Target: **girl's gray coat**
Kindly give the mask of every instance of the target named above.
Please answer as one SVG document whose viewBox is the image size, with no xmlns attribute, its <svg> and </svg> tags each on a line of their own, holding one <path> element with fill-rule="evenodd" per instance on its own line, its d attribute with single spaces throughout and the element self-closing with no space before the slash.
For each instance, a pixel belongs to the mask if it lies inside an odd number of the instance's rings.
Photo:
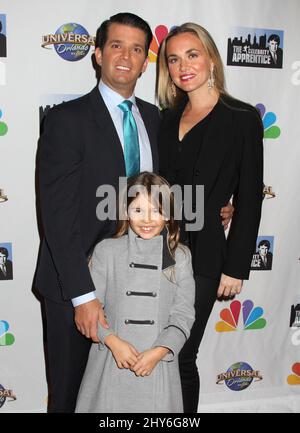
<svg viewBox="0 0 300 433">
<path fill-rule="evenodd" d="M 146 240 L 139 237 L 129 228 L 129 234 L 116 239 L 106 239 L 97 245 L 92 256 L 91 274 L 96 288 L 96 295 L 104 305 L 106 315 L 110 328 L 106 330 L 99 326 L 99 337 L 102 342 L 107 335 L 112 333 L 129 342 L 140 352 L 158 346 L 168 347 L 170 351 L 149 376 L 137 377 L 131 370 L 118 368 L 110 350 L 104 345 L 93 344 L 90 351 L 89 358 L 77 401 L 76 412 L 128 412 L 183 412 L 181 387 L 178 364 L 178 354 L 188 337 L 194 320 L 194 301 L 195 291 L 190 252 L 187 248 L 178 247 L 175 256 L 176 263 L 173 269 L 176 283 L 171 276 L 172 267 L 162 270 L 162 252 L 164 239 L 162 235 Z"/>
</svg>

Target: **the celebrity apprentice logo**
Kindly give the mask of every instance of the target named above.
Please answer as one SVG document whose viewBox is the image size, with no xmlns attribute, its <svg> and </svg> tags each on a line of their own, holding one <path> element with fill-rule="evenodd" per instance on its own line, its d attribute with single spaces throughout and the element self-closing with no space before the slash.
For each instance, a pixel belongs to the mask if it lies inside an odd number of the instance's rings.
<svg viewBox="0 0 300 433">
<path fill-rule="evenodd" d="M 227 53 L 227 65 L 236 66 L 258 67 L 267 68 L 277 68 L 281 69 L 283 66 L 283 45 L 284 33 L 282 30 L 234 27 L 231 32 L 231 36 L 228 40 Z"/>
<path fill-rule="evenodd" d="M 0 408 L 3 406 L 6 401 L 13 401 L 17 399 L 12 390 L 8 389 L 5 389 L 0 383 Z"/>
<path fill-rule="evenodd" d="M 274 236 L 258 236 L 256 250 L 253 255 L 251 266 L 251 270 L 263 270 L 268 271 L 272 270 L 273 257 L 274 241 Z"/>
<path fill-rule="evenodd" d="M 44 48 L 49 49 L 48 46 L 53 45 L 58 55 L 65 60 L 70 61 L 77 61 L 82 59 L 89 53 L 90 47 L 95 45 L 95 38 L 89 35 L 87 31 L 84 27 L 79 24 L 75 23 L 67 23 L 60 26 L 54 34 L 50 34 L 42 37 L 42 42 L 41 46 Z"/>
</svg>

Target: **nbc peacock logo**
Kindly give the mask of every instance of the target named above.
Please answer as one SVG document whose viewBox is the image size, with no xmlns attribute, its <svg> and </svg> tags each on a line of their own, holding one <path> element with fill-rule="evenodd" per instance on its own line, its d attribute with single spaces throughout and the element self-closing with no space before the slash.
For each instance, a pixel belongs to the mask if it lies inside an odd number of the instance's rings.
<svg viewBox="0 0 300 433">
<path fill-rule="evenodd" d="M 8 127 L 6 123 L 2 121 L 0 121 L 0 136 L 2 136 L 6 135 L 8 131 Z M 2 114 L 3 114 L 0 108 L 0 119 L 2 118 Z"/>
<path fill-rule="evenodd" d="M 287 379 L 287 383 L 290 385 L 300 385 L 300 363 L 298 362 L 297 362 L 293 364 L 292 369 L 292 373 L 294 374 L 290 374 Z"/>
<path fill-rule="evenodd" d="M 266 325 L 266 320 L 262 317 L 264 313 L 263 308 L 259 307 L 254 307 L 254 303 L 250 300 L 245 300 L 242 305 L 239 301 L 236 300 L 231 302 L 230 307 L 225 309 L 221 310 L 220 315 L 221 321 L 217 322 L 214 329 L 218 332 L 227 332 L 236 331 L 238 327 L 239 319 L 241 311 L 242 309 L 243 325 L 243 330 L 255 330 L 264 328 Z"/>
<path fill-rule="evenodd" d="M 165 25 L 158 25 L 155 29 L 152 41 L 149 48 L 149 52 L 148 54 L 150 63 L 151 62 L 156 62 L 160 45 L 168 34 L 169 30 L 168 29 Z"/>
<path fill-rule="evenodd" d="M 270 111 L 271 112 L 266 112 L 266 107 L 261 103 L 260 103 L 256 105 L 256 107 L 259 111 L 262 119 L 264 130 L 264 138 L 272 139 L 276 139 L 280 136 L 281 132 L 280 128 L 276 125 L 275 124 L 277 117 L 275 113 Z"/>
<path fill-rule="evenodd" d="M 0 346 L 8 346 L 12 345 L 15 341 L 15 338 L 13 334 L 6 332 L 9 330 L 9 326 L 8 322 L 4 320 L 0 320 Z"/>
</svg>

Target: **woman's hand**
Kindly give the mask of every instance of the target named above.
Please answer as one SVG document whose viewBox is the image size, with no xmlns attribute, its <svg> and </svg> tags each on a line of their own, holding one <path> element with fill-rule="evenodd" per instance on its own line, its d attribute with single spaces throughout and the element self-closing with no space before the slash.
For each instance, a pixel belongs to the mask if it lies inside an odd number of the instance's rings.
<svg viewBox="0 0 300 433">
<path fill-rule="evenodd" d="M 131 370 L 138 376 L 149 376 L 157 364 L 169 351 L 169 349 L 162 347 L 155 347 L 155 348 L 147 350 L 141 353 L 138 357 L 138 361 Z"/>
<path fill-rule="evenodd" d="M 111 351 L 118 367 L 121 369 L 125 368 L 128 369 L 134 366 L 138 360 L 139 352 L 135 349 L 133 345 L 124 340 L 123 340 L 115 335 L 111 334 L 105 338 L 104 342 Z"/>
<path fill-rule="evenodd" d="M 217 293 L 218 298 L 222 297 L 222 296 L 226 297 L 230 297 L 235 296 L 235 295 L 240 293 L 242 288 L 243 282 L 243 280 L 238 279 L 222 274 L 221 277 L 219 287 Z"/>
</svg>

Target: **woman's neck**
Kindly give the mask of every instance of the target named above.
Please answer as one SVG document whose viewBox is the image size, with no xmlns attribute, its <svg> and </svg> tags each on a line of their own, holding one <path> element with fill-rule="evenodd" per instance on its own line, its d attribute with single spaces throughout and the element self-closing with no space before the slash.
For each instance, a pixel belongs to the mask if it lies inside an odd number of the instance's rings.
<svg viewBox="0 0 300 433">
<path fill-rule="evenodd" d="M 202 88 L 200 88 L 196 90 L 188 93 L 188 97 L 187 110 L 195 112 L 213 108 L 216 104 L 217 103 L 219 98 L 219 94 L 216 90 L 212 89 Z"/>
</svg>

